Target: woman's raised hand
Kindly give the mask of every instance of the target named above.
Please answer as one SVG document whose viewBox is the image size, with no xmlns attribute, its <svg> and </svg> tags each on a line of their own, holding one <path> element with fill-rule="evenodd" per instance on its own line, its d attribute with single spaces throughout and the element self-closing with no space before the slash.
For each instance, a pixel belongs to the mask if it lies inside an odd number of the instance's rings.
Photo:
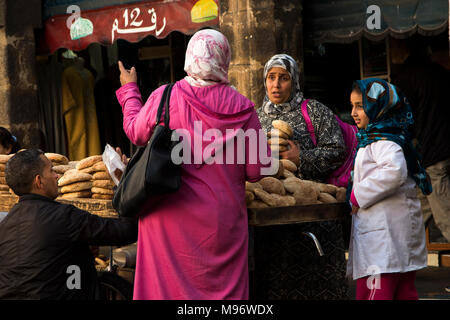
<svg viewBox="0 0 450 320">
<path fill-rule="evenodd" d="M 137 75 L 136 70 L 133 66 L 130 70 L 125 69 L 121 61 L 118 61 L 118 64 L 120 72 L 120 81 L 122 86 L 128 83 L 132 82 L 136 83 L 137 81 Z"/>
</svg>

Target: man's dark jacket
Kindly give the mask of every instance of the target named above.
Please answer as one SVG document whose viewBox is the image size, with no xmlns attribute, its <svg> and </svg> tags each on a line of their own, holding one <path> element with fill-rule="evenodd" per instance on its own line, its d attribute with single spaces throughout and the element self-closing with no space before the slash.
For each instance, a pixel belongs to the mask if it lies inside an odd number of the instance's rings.
<svg viewBox="0 0 450 320">
<path fill-rule="evenodd" d="M 33 194 L 28 194 L 20 197 L 18 202 L 0 224 L 0 299 L 99 299 L 97 276 L 93 256 L 88 245 L 126 245 L 137 241 L 137 221 L 133 219 L 114 219 L 102 218 L 79 209 L 72 205 L 63 204 L 42 196 Z M 72 286 L 75 282 L 70 277 L 76 274 L 69 266 L 76 266 L 80 268 L 81 289 L 77 289 Z"/>
</svg>

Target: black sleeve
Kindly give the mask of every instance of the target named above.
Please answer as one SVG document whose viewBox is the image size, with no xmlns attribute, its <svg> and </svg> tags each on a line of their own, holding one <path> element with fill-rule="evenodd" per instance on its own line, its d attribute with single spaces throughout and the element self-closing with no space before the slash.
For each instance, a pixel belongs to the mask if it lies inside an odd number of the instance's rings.
<svg viewBox="0 0 450 320">
<path fill-rule="evenodd" d="M 121 218 L 117 219 L 113 218 L 104 218 L 79 209 L 77 207 L 70 205 L 67 209 L 67 229 L 70 240 L 82 242 L 92 245 L 126 245 L 137 241 L 138 226 L 137 219 L 129 218 Z"/>
</svg>

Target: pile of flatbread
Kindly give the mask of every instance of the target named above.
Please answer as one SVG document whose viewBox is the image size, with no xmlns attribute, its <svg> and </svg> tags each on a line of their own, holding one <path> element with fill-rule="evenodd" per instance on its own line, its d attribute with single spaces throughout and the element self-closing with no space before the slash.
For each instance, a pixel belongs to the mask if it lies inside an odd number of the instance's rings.
<svg viewBox="0 0 450 320">
<path fill-rule="evenodd" d="M 95 164 L 93 169 L 95 170 L 93 173 L 93 186 L 91 190 L 93 199 L 105 199 L 112 200 L 114 193 L 113 187 L 114 189 L 115 184 L 110 175 L 106 166 L 103 161 L 100 161 Z"/>
<path fill-rule="evenodd" d="M 0 195 L 3 194 L 7 194 L 7 195 L 11 194 L 9 186 L 6 184 L 5 173 L 6 162 L 15 154 L 10 154 L 12 155 L 0 155 Z"/>
</svg>

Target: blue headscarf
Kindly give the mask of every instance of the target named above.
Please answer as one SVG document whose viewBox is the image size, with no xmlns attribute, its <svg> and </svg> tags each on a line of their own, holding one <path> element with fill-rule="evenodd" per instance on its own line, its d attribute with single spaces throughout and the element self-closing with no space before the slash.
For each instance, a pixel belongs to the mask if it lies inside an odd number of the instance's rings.
<svg viewBox="0 0 450 320">
<path fill-rule="evenodd" d="M 363 101 L 363 108 L 370 121 L 366 129 L 359 129 L 357 136 L 358 143 L 357 150 L 379 140 L 390 140 L 400 145 L 404 153 L 407 165 L 408 173 L 426 196 L 432 192 L 431 183 L 424 169 L 420 164 L 420 156 L 412 145 L 412 138 L 411 130 L 414 122 L 410 104 L 404 95 L 393 85 L 381 79 L 375 78 L 370 78 L 363 80 L 357 80 L 356 84 L 361 90 Z M 351 192 L 352 178 L 348 190 Z"/>
</svg>

